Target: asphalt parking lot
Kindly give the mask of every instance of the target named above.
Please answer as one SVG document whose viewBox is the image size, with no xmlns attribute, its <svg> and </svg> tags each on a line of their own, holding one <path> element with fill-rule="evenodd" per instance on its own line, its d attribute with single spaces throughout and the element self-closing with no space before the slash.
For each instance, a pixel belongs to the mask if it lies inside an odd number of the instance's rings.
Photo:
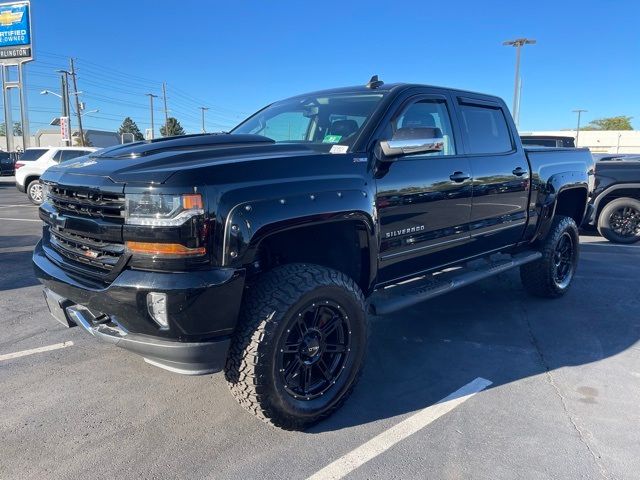
<svg viewBox="0 0 640 480">
<path fill-rule="evenodd" d="M 222 375 L 184 377 L 147 365 L 141 358 L 97 341 L 78 328 L 66 329 L 51 318 L 31 269 L 30 252 L 41 234 L 36 209 L 15 188 L 10 177 L 0 178 L 0 465 L 0 479 L 41 478 L 251 478 L 270 479 L 293 478 L 408 478 L 486 479 L 541 478 L 640 478 L 640 301 L 639 288 L 640 246 L 616 246 L 594 236 L 582 236 L 581 260 L 572 290 L 563 298 L 553 301 L 530 298 L 521 287 L 517 272 L 511 272 L 393 315 L 372 318 L 373 329 L 365 374 L 348 402 L 337 414 L 306 432 L 287 432 L 271 428 L 246 413 L 231 397 Z M 434 404 L 478 379 L 492 382 L 443 412 Z M 384 433 L 402 431 L 394 440 Z"/>
</svg>

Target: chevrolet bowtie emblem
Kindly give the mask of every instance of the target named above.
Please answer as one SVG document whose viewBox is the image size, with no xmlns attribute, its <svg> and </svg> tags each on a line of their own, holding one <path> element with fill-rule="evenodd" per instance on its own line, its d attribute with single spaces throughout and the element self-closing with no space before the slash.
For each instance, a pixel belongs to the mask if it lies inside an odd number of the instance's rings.
<svg viewBox="0 0 640 480">
<path fill-rule="evenodd" d="M 0 13 L 0 26 L 8 26 L 21 22 L 24 12 L 13 12 L 10 10 L 5 10 Z"/>
</svg>

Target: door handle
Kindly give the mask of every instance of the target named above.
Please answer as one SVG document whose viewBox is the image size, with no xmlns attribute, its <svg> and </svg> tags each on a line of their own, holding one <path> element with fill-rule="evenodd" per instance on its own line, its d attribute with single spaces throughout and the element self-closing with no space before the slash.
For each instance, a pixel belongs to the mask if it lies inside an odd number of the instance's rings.
<svg viewBox="0 0 640 480">
<path fill-rule="evenodd" d="M 470 175 L 460 171 L 456 171 L 451 175 L 450 176 L 451 181 L 459 183 L 464 182 L 464 181 L 469 179 Z"/>
<path fill-rule="evenodd" d="M 527 170 L 526 170 L 521 167 L 516 167 L 512 172 L 513 174 L 517 176 L 521 176 L 527 173 Z"/>
</svg>

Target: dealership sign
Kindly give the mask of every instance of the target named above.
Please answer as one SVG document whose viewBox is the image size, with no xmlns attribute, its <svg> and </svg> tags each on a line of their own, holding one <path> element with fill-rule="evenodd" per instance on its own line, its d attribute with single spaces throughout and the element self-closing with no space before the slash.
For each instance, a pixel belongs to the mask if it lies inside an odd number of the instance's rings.
<svg viewBox="0 0 640 480">
<path fill-rule="evenodd" d="M 65 116 L 63 116 L 59 118 L 60 124 L 60 129 L 61 137 L 63 141 L 70 141 L 69 119 L 69 117 Z"/>
<path fill-rule="evenodd" d="M 27 61 L 32 60 L 32 43 L 30 9 L 30 3 L 26 1 L 0 4 L 0 64 L 15 64 Z"/>
</svg>

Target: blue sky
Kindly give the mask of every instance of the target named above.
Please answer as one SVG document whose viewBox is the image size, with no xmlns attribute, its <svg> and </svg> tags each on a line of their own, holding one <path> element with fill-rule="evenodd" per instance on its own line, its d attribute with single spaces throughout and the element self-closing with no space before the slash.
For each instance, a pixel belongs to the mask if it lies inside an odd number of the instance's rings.
<svg viewBox="0 0 640 480">
<path fill-rule="evenodd" d="M 190 133 L 200 131 L 200 106 L 207 106 L 207 130 L 219 130 L 237 123 L 243 116 L 272 101 L 306 91 L 363 83 L 374 73 L 387 82 L 415 82 L 474 90 L 499 95 L 511 106 L 513 92 L 515 49 L 502 46 L 502 41 L 523 36 L 536 39 L 538 44 L 524 48 L 522 62 L 521 131 L 572 128 L 575 124 L 574 108 L 585 108 L 584 121 L 607 116 L 631 115 L 636 128 L 640 128 L 640 36 L 638 29 L 640 2 L 633 0 L 504 2 L 491 0 L 434 2 L 428 1 L 322 1 L 318 2 L 237 0 L 230 2 L 198 1 L 128 1 L 32 0 L 36 61 L 28 65 L 29 103 L 32 129 L 44 127 L 60 108 L 57 97 L 38 95 L 43 88 L 60 90 L 55 68 L 68 66 L 68 56 L 77 57 L 79 86 L 88 110 L 99 108 L 101 112 L 83 117 L 87 127 L 116 129 L 125 115 L 131 116 L 142 128 L 149 127 L 148 99 L 143 93 L 161 94 L 161 81 L 167 81 L 169 109 Z M 161 101 L 156 100 L 156 128 L 161 120 Z"/>
</svg>

